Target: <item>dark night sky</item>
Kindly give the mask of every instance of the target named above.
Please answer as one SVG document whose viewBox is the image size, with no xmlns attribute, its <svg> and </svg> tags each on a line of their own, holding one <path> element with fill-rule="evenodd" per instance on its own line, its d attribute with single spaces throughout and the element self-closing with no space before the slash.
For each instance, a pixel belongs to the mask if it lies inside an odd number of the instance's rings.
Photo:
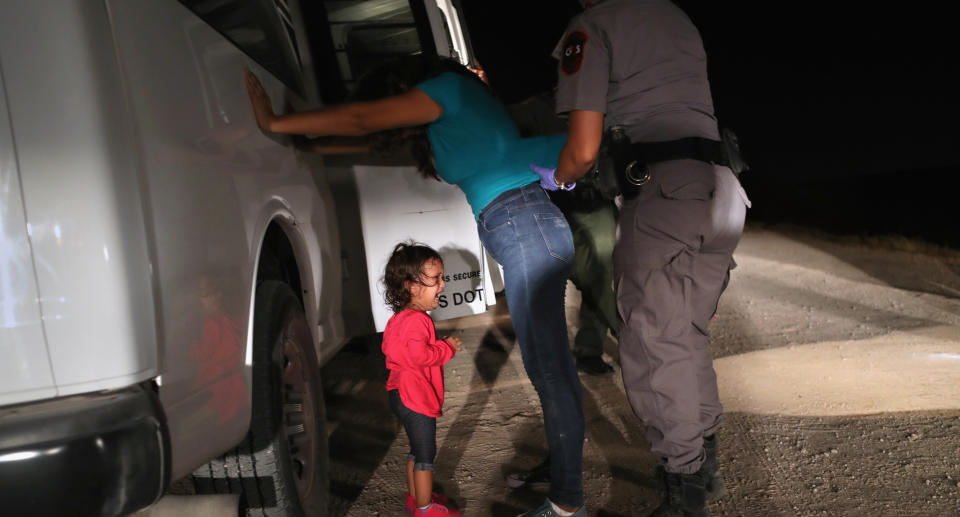
<svg viewBox="0 0 960 517">
<path fill-rule="evenodd" d="M 850 2 L 726 2 L 677 0 L 701 30 L 709 59 L 711 83 L 719 119 L 738 133 L 755 173 L 775 177 L 803 176 L 817 178 L 953 167 L 960 164 L 958 118 L 960 111 L 956 37 L 952 19 L 930 2 L 903 4 L 835 7 Z M 498 94 L 508 103 L 553 86 L 556 76 L 555 65 L 549 54 L 571 16 L 580 10 L 576 0 L 464 0 L 465 13 L 476 53 Z"/>
</svg>

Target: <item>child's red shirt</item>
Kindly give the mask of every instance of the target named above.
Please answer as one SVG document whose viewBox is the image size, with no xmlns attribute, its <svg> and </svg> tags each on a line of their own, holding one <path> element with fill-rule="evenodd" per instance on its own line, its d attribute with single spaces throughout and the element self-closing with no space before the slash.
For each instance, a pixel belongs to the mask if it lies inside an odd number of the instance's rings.
<svg viewBox="0 0 960 517">
<path fill-rule="evenodd" d="M 441 417 L 444 398 L 443 367 L 456 353 L 446 341 L 437 339 L 433 321 L 425 312 L 412 309 L 406 309 L 391 317 L 385 328 L 382 349 L 386 357 L 386 366 L 390 371 L 386 387 L 387 391 L 398 388 L 402 403 L 408 408 L 418 413 L 433 417 Z"/>
</svg>

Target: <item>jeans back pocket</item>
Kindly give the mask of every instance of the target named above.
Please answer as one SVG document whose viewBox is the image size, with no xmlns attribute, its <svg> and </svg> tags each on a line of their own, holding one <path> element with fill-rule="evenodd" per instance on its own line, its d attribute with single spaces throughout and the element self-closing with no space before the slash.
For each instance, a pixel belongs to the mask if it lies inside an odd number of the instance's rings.
<svg viewBox="0 0 960 517">
<path fill-rule="evenodd" d="M 481 229 L 486 232 L 493 233 L 503 228 L 511 225 L 511 216 L 507 205 L 503 204 L 492 208 L 485 208 L 480 214 L 478 222 Z"/>
<path fill-rule="evenodd" d="M 565 262 L 572 262 L 574 252 L 573 239 L 569 224 L 562 214 L 556 209 L 556 213 L 538 213 L 534 214 L 536 221 L 545 244 L 551 256 Z"/>
</svg>

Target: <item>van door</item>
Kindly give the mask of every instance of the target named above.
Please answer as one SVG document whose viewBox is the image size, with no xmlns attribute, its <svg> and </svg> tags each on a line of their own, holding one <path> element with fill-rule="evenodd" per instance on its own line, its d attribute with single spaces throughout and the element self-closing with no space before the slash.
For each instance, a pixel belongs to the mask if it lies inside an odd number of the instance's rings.
<svg viewBox="0 0 960 517">
<path fill-rule="evenodd" d="M 483 312 L 495 302 L 489 264 L 478 237 L 475 220 L 462 192 L 455 186 L 422 177 L 409 159 L 367 157 L 325 157 L 341 217 L 340 225 L 344 272 L 344 320 L 351 333 L 382 331 L 392 313 L 385 305 L 380 282 L 387 259 L 398 242 L 412 240 L 429 245 L 440 252 L 444 260 L 447 285 L 439 307 L 431 315 L 439 320 Z M 474 60 L 468 37 L 456 2 L 449 0 L 324 0 L 325 14 L 337 68 L 326 72 L 338 74 L 347 96 L 361 74 L 394 57 L 422 52 L 432 52 L 455 59 L 466 66 L 473 67 Z M 319 79 L 321 84 L 330 82 L 328 77 Z"/>
<path fill-rule="evenodd" d="M 436 0 L 434 1 L 424 1 L 425 9 L 429 18 L 436 48 L 438 54 L 453 58 L 474 70 L 476 66 L 465 22 L 461 24 L 459 2 L 452 0 Z"/>
</svg>

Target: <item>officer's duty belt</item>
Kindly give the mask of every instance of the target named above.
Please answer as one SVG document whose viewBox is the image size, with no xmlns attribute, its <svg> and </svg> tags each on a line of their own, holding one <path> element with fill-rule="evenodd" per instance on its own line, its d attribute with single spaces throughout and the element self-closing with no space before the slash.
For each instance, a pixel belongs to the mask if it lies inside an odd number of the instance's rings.
<svg viewBox="0 0 960 517">
<path fill-rule="evenodd" d="M 640 142 L 630 144 L 631 150 L 636 158 L 641 159 L 647 165 L 665 161 L 681 159 L 692 159 L 720 165 L 727 165 L 721 142 L 700 137 L 688 137 L 675 140 L 659 142 Z"/>
<path fill-rule="evenodd" d="M 641 186 L 649 180 L 649 165 L 660 162 L 682 159 L 692 159 L 724 166 L 729 165 L 721 142 L 700 137 L 688 137 L 675 140 L 659 142 L 641 142 L 629 144 L 630 159 L 623 165 L 622 173 L 618 175 L 621 192 L 625 198 L 630 199 L 638 194 Z"/>
</svg>

